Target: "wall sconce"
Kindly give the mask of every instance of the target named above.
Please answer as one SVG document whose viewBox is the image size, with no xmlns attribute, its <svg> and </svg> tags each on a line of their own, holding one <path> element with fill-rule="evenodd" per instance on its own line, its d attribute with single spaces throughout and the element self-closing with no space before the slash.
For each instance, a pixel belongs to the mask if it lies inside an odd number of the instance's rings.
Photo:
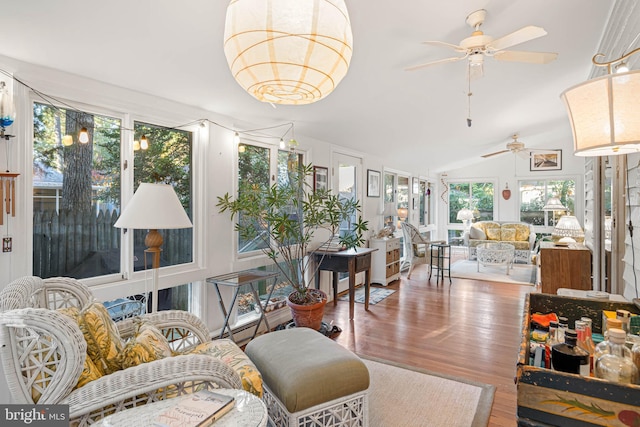
<svg viewBox="0 0 640 427">
<path fill-rule="evenodd" d="M 242 88 L 258 100 L 274 104 L 302 105 L 315 102 L 327 96 L 339 83 L 347 73 L 351 58 L 353 41 L 349 17 L 344 0 L 282 0 L 266 2 L 262 0 L 233 0 L 227 8 L 224 35 L 224 51 L 232 75 Z"/>
<path fill-rule="evenodd" d="M 612 61 L 601 63 L 597 60 L 605 55 L 597 53 L 592 59 L 593 64 L 600 67 L 607 66 L 609 75 L 593 79 L 570 88 L 561 94 L 561 98 L 564 102 L 568 112 L 574 139 L 574 154 L 578 156 L 601 156 L 626 154 L 640 151 L 640 116 L 638 112 L 638 99 L 640 99 L 640 70 L 620 73 L 612 73 L 612 65 L 623 63 L 625 59 L 640 51 L 638 48 L 623 56 Z"/>
</svg>

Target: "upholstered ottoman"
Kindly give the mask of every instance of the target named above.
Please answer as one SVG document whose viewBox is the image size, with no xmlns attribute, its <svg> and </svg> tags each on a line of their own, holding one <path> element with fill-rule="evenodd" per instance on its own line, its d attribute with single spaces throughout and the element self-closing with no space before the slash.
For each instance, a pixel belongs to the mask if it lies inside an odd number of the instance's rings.
<svg viewBox="0 0 640 427">
<path fill-rule="evenodd" d="M 368 399 L 369 373 L 363 362 L 353 353 L 316 331 L 306 328 L 292 328 L 265 334 L 251 341 L 246 347 L 245 351 L 262 375 L 264 383 L 264 399 L 267 406 L 270 420 L 276 427 L 320 427 L 324 426 L 343 427 L 368 427 Z"/>
</svg>

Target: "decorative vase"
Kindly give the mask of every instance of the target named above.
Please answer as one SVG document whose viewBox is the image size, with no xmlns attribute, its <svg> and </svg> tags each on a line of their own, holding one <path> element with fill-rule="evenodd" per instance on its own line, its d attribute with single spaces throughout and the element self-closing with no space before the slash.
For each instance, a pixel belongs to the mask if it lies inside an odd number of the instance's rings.
<svg viewBox="0 0 640 427">
<path fill-rule="evenodd" d="M 291 296 L 296 292 L 293 292 L 288 296 L 286 301 L 291 311 L 293 320 L 296 327 L 305 327 L 320 331 L 322 325 L 322 321 L 324 314 L 324 308 L 327 302 L 327 295 L 321 290 L 312 289 L 308 291 L 316 293 L 321 296 L 320 301 L 309 304 L 298 304 L 291 301 Z"/>
</svg>

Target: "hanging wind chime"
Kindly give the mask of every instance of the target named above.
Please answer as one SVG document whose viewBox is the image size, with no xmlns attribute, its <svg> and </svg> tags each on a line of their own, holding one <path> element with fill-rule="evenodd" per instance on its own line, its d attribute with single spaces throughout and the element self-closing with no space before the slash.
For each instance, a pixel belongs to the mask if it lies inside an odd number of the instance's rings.
<svg viewBox="0 0 640 427">
<path fill-rule="evenodd" d="M 8 169 L 4 172 L 0 172 L 0 211 L 0 225 L 4 225 L 4 219 L 5 213 L 14 217 L 16 216 L 16 179 L 19 174 L 11 172 Z M 13 124 L 15 117 L 15 108 L 11 97 L 6 86 L 5 82 L 0 82 L 0 139 L 5 140 L 7 147 L 7 164 L 9 159 L 8 150 L 8 141 L 15 136 L 5 133 L 5 128 Z"/>
</svg>

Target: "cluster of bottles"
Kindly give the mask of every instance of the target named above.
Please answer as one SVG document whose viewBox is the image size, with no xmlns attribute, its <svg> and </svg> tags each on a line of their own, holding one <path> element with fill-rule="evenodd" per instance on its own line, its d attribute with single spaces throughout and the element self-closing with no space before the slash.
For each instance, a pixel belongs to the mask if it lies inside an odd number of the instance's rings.
<svg viewBox="0 0 640 427">
<path fill-rule="evenodd" d="M 570 330 L 567 317 L 560 317 L 549 321 L 548 333 L 539 330 L 532 332 L 530 352 L 532 359 L 529 364 L 559 371 L 600 378 L 615 382 L 630 384 L 640 384 L 640 342 L 635 342 L 635 337 L 629 334 L 629 329 L 631 313 L 625 310 L 616 310 L 616 318 L 606 318 L 606 329 L 603 335 L 604 339 L 596 345 L 593 340 L 592 325 L 592 320 L 586 316 L 575 321 L 575 328 Z"/>
</svg>

